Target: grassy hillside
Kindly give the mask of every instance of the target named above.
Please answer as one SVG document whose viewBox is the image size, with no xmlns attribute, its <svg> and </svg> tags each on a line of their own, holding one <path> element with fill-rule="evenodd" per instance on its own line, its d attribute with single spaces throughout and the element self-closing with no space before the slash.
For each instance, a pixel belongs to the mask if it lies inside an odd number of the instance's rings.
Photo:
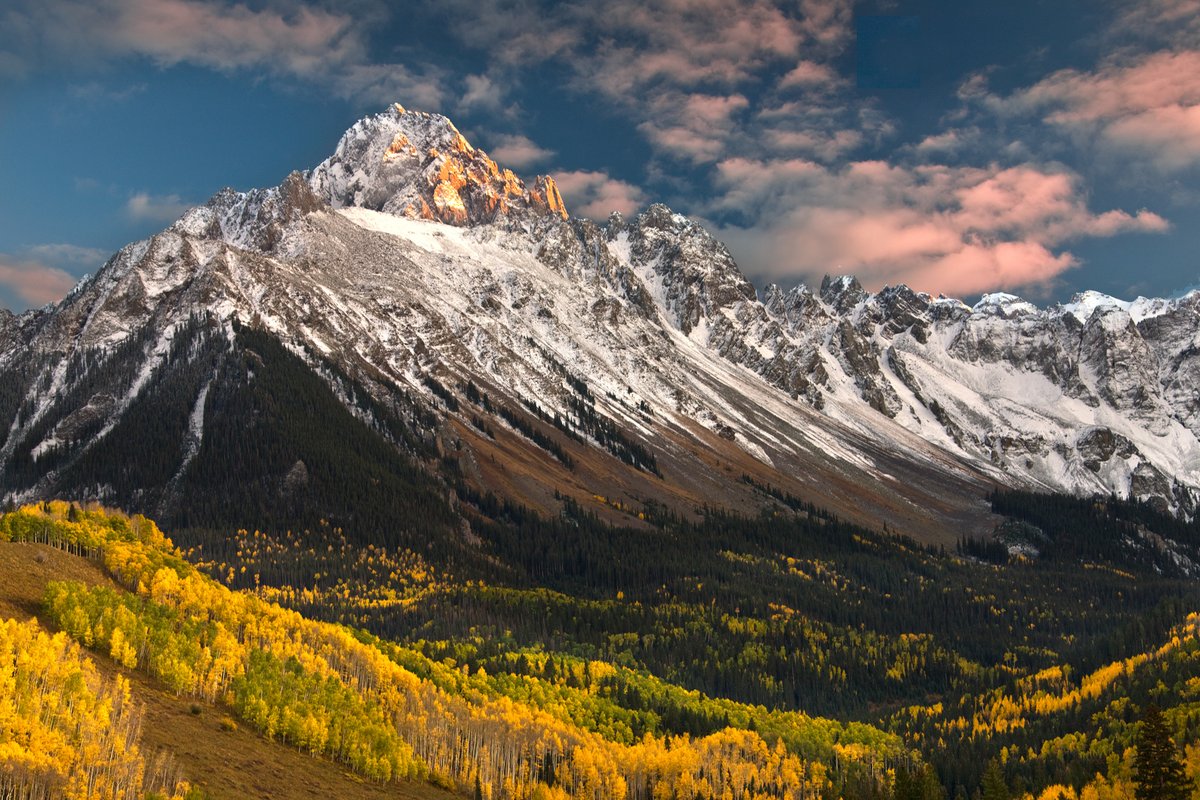
<svg viewBox="0 0 1200 800">
<path fill-rule="evenodd" d="M 14 745 L 31 741 L 6 718 L 0 719 L 0 797 L 19 788 L 50 787 L 51 797 L 118 798 L 146 797 L 159 788 L 159 795 L 218 800 L 263 797 L 296 800 L 318 796 L 365 800 L 400 797 L 412 800 L 438 800 L 449 795 L 425 782 L 383 784 L 368 780 L 326 759 L 313 757 L 283 743 L 269 739 L 234 719 L 234 712 L 224 703 L 204 704 L 169 689 L 145 671 L 125 668 L 103 652 L 66 646 L 43 661 L 42 668 L 61 662 L 76 669 L 86 683 L 108 691 L 118 684 L 128 687 L 130 713 L 138 717 L 140 732 L 135 741 L 137 757 L 129 756 L 132 764 L 141 763 L 148 774 L 140 785 L 131 780 L 119 791 L 110 792 L 102 787 L 73 788 L 51 769 L 31 769 L 14 756 Z M 47 585 L 53 581 L 68 581 L 79 586 L 110 590 L 119 589 L 99 560 L 66 552 L 64 540 L 40 531 L 27 531 L 26 537 L 41 539 L 42 543 L 0 540 L 0 619 L 24 629 L 26 641 L 35 631 L 49 636 L 56 628 L 43 611 Z M 25 685 L 0 682 L 0 709 L 26 692 Z M 81 754 L 87 749 L 84 737 L 66 737 L 62 752 Z M 161 791 L 172 780 L 174 788 L 168 795 Z"/>
</svg>

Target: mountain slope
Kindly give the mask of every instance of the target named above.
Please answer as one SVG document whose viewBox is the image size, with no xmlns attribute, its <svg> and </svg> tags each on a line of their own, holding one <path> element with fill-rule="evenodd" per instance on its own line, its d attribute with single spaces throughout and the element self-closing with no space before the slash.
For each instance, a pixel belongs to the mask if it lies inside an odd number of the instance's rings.
<svg viewBox="0 0 1200 800">
<path fill-rule="evenodd" d="M 327 760 L 312 758 L 284 744 L 270 741 L 252 731 L 223 722 L 229 710 L 222 707 L 201 708 L 138 671 L 125 669 L 105 654 L 94 653 L 88 656 L 97 673 L 109 682 L 118 676 L 129 683 L 133 702 L 141 714 L 140 748 L 143 759 L 160 765 L 160 772 L 177 778 L 180 772 L 198 792 L 195 796 L 216 799 L 245 797 L 249 793 L 278 799 L 311 797 L 313 793 L 350 798 L 442 798 L 450 795 L 426 784 L 408 783 L 387 786 L 367 782 Z M 46 544 L 0 542 L 0 619 L 39 620 L 45 625 L 43 601 L 49 581 L 73 581 L 90 586 L 116 586 L 97 563 Z"/>
<path fill-rule="evenodd" d="M 994 484 L 1132 495 L 1190 514 L 1200 481 L 1194 384 L 1197 298 L 1129 305 L 1091 295 L 1072 306 L 1041 311 L 1012 297 L 991 295 L 973 309 L 898 287 L 870 296 L 852 278 L 826 282 L 821 291 L 766 289 L 762 301 L 723 246 L 697 224 L 661 206 L 602 224 L 568 217 L 551 178 L 525 183 L 469 144 L 445 117 L 393 107 L 350 128 L 331 157 L 307 174 L 293 173 L 276 189 L 221 193 L 149 240 L 128 245 L 60 304 L 1 323 L 0 487 L 19 498 L 52 492 L 104 497 L 160 514 L 173 523 L 213 469 L 213 448 L 275 451 L 268 460 L 228 457 L 229 485 L 266 480 L 275 504 L 244 524 L 281 519 L 298 482 L 333 473 L 343 455 L 375 445 L 312 452 L 300 430 L 253 426 L 229 439 L 239 391 L 297 358 L 361 428 L 432 476 L 420 491 L 435 495 L 493 492 L 553 515 L 569 496 L 616 521 L 663 503 L 686 513 L 710 503 L 753 514 L 764 502 L 755 484 L 798 495 L 858 521 L 942 542 L 995 525 L 983 498 Z M 139 472 L 104 476 L 121 425 L 152 441 Z M 278 420 L 331 407 L 307 388 L 308 407 L 277 411 Z M 282 344 L 248 347 L 239 326 Z"/>
<path fill-rule="evenodd" d="M 658 716 L 637 707 L 649 702 L 626 697 L 625 706 L 582 690 L 576 678 L 557 689 L 554 664 L 532 652 L 545 677 L 496 682 L 485 672 L 460 669 L 453 659 L 430 659 L 409 645 L 385 642 L 339 625 L 317 622 L 262 599 L 257 592 L 233 592 L 187 563 L 149 519 L 54 501 L 0 515 L 0 540 L 36 540 L 99 558 L 111 580 L 49 582 L 41 605 L 47 620 L 71 637 L 155 679 L 177 696 L 191 697 L 200 716 L 230 711 L 266 736 L 348 766 L 365 779 L 390 786 L 406 796 L 434 796 L 414 780 L 490 798 L 541 796 L 584 798 L 680 793 L 757 798 L 788 798 L 855 785 L 881 787 L 887 779 L 879 763 L 898 758 L 914 759 L 896 736 L 862 724 L 844 724 L 803 714 L 717 700 L 622 670 L 625 674 L 704 711 L 716 727 L 696 737 L 660 728 Z M 291 787 L 265 788 L 271 797 L 314 788 L 296 782 L 307 772 L 336 789 L 336 776 L 327 769 L 300 766 L 298 774 L 282 776 Z M 614 664 L 581 661 L 579 680 L 604 681 L 618 674 Z M 620 720 L 637 712 L 656 727 L 634 738 Z M 255 776 L 235 784 L 241 793 L 263 782 Z M 261 742 L 251 751 L 275 764 L 268 748 Z M 200 739 L 211 746 L 211 730 Z M 367 790 L 349 796 L 374 796 Z"/>
</svg>

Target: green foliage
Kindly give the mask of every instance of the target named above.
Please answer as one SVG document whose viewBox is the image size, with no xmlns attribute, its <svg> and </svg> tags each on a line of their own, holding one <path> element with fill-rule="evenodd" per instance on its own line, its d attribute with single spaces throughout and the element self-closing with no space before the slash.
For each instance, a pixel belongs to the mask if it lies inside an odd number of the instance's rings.
<svg viewBox="0 0 1200 800">
<path fill-rule="evenodd" d="M 1191 794 L 1191 782 L 1185 777 L 1183 767 L 1177 750 L 1161 711 L 1154 703 L 1147 707 L 1137 735 L 1134 781 L 1136 800 L 1187 800 Z"/>
<path fill-rule="evenodd" d="M 206 402 L 206 424 L 203 442 L 178 487 L 190 500 L 167 518 L 170 523 L 182 529 L 254 528 L 281 532 L 290 528 L 317 528 L 323 520 L 346 531 L 358 541 L 388 545 L 440 545 L 443 558 L 458 553 L 447 534 L 454 525 L 453 515 L 436 483 L 392 442 L 351 414 L 310 367 L 267 334 L 244 328 L 237 333 L 237 346 L 223 362 Z M 403 425 L 393 421 L 379 423 L 394 435 Z M 302 463 L 302 477 L 289 482 L 288 477 Z M 366 395 L 348 382 L 343 385 L 357 397 Z M 381 408 L 372 409 L 390 419 Z"/>
<path fill-rule="evenodd" d="M 1043 535 L 1038 545 L 1041 558 L 1064 562 L 1093 561 L 1168 574 L 1178 574 L 1178 566 L 1170 555 L 1157 546 L 1147 546 L 1141 533 L 1148 531 L 1170 540 L 1194 558 L 1200 556 L 1200 519 L 1189 520 L 1175 517 L 1155 508 L 1146 502 L 1112 497 L 1079 498 L 1066 495 L 1009 491 L 994 493 L 989 497 L 993 511 L 1032 525 Z"/>
<path fill-rule="evenodd" d="M 397 778 L 414 779 L 420 775 L 411 747 L 401 739 L 395 727 L 378 706 L 367 701 L 333 676 L 321 677 L 306 671 L 296 658 L 281 659 L 268 652 L 256 650 L 251 652 L 245 673 L 235 678 L 231 685 L 232 704 L 237 714 L 271 738 L 277 737 L 311 753 L 326 753 L 350 766 L 365 776 L 381 780 Z"/>
<path fill-rule="evenodd" d="M 1010 794 L 1002 769 L 998 761 L 992 759 L 984 771 L 981 788 L 981 800 L 1009 800 Z"/>
</svg>

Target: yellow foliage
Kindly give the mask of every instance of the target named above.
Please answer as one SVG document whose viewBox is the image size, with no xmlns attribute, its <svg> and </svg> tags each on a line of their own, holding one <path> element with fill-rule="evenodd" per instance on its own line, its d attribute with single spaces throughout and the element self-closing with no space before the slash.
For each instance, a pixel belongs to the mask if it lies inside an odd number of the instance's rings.
<svg viewBox="0 0 1200 800">
<path fill-rule="evenodd" d="M 702 738 L 649 736 L 633 745 L 619 744 L 539 709 L 507 698 L 450 693 L 408 671 L 342 626 L 312 621 L 252 594 L 232 591 L 189 566 L 163 537 L 113 535 L 99 544 L 105 568 L 122 584 L 152 603 L 177 614 L 184 624 L 204 626 L 203 640 L 187 653 L 129 653 L 119 612 L 102 610 L 77 618 L 72 602 L 84 602 L 66 586 L 50 601 L 74 637 L 104 644 L 107 651 L 148 664 L 171 685 L 184 692 L 210 699 L 226 695 L 236 677 L 245 674 L 253 653 L 264 653 L 330 685 L 346 687 L 395 726 L 407 753 L 352 758 L 330 739 L 329 720 L 309 712 L 297 717 L 291 706 L 257 708 L 267 735 L 293 730 L 297 746 L 332 753 L 368 774 L 384 778 L 425 774 L 449 785 L 486 787 L 485 796 L 564 798 L 676 797 L 795 798 L 819 796 L 831 787 L 825 767 L 790 753 L 780 744 L 770 747 L 757 732 L 729 728 Z M 835 744 L 836 756 L 844 762 L 874 762 L 875 754 L 862 744 Z M 539 780 L 547 765 L 553 765 L 555 787 L 543 786 Z M 591 662 L 592 675 L 603 675 L 612 665 Z M 751 625 L 755 622 L 728 618 L 726 625 Z M 389 568 L 385 554 L 371 554 Z"/>
<path fill-rule="evenodd" d="M 129 800 L 140 797 L 150 783 L 178 798 L 188 787 L 178 782 L 164 788 L 156 782 L 159 778 L 146 764 L 139 747 L 141 714 L 132 701 L 128 682 L 119 676 L 110 681 L 104 679 L 65 634 L 49 635 L 35 621 L 21 622 L 0 620 L 0 796 L 41 797 L 45 791 L 65 800 Z"/>
</svg>

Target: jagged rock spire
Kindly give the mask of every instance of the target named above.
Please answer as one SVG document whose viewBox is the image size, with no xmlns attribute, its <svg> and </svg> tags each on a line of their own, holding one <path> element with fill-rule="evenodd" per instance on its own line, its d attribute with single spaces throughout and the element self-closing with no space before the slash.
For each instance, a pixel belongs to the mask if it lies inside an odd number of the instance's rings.
<svg viewBox="0 0 1200 800">
<path fill-rule="evenodd" d="M 334 207 L 357 206 L 404 216 L 429 219 L 456 225 L 487 223 L 508 215 L 555 216 L 566 220 L 567 212 L 553 177 L 537 175 L 531 187 L 509 169 L 501 167 L 483 151 L 472 146 L 449 119 L 441 115 L 409 110 L 397 103 L 381 113 L 359 121 L 346 132 L 333 155 L 313 170 L 309 180 L 315 192 Z"/>
</svg>

